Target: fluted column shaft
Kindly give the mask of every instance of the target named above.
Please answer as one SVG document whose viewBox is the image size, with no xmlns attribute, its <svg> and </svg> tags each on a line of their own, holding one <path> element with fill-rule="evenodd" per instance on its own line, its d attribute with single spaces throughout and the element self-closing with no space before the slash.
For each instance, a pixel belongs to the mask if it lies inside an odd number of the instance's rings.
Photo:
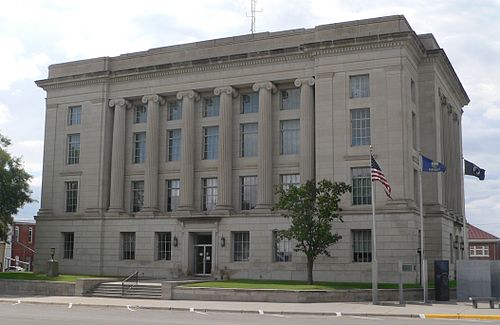
<svg viewBox="0 0 500 325">
<path fill-rule="evenodd" d="M 301 183 L 304 183 L 315 178 L 315 150 L 314 143 L 315 145 L 314 137 L 315 133 L 314 126 L 314 91 L 313 87 L 315 83 L 315 78 L 307 78 L 305 79 L 296 79 L 294 85 L 301 88 L 300 97 L 300 154 L 299 167 Z"/>
<path fill-rule="evenodd" d="M 218 191 L 217 210 L 228 210 L 232 209 L 232 158 L 233 154 L 232 147 L 232 98 L 237 96 L 238 92 L 234 88 L 227 86 L 214 89 L 214 94 L 220 96 L 219 132 L 219 148 L 218 171 Z"/>
<path fill-rule="evenodd" d="M 159 150 L 159 106 L 164 103 L 163 98 L 158 95 L 147 95 L 142 98 L 142 102 L 147 105 L 147 120 L 146 143 L 145 172 L 144 170 L 144 206 L 142 211 L 147 212 L 154 212 L 159 211 L 158 206 L 158 186 Z"/>
<path fill-rule="evenodd" d="M 177 99 L 182 100 L 182 125 L 181 142 L 182 149 L 181 158 L 180 181 L 180 202 L 178 210 L 190 211 L 194 210 L 194 168 L 195 146 L 195 138 L 194 117 L 195 101 L 200 99 L 198 94 L 192 90 L 177 92 Z"/>
<path fill-rule="evenodd" d="M 267 209 L 271 208 L 273 203 L 272 172 L 272 93 L 276 93 L 277 89 L 271 82 L 255 83 L 252 90 L 259 91 L 259 102 L 258 125 L 258 176 L 257 209 Z"/>
<path fill-rule="evenodd" d="M 109 102 L 109 106 L 114 108 L 114 115 L 112 147 L 111 166 L 110 202 L 109 211 L 112 212 L 124 212 L 124 187 L 125 167 L 126 123 L 126 109 L 131 107 L 131 103 L 124 99 L 116 99 Z"/>
</svg>

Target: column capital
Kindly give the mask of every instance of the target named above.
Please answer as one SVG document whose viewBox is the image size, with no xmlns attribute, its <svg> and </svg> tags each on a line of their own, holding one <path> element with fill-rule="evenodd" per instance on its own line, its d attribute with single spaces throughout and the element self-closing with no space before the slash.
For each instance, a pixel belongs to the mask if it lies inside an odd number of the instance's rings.
<svg viewBox="0 0 500 325">
<path fill-rule="evenodd" d="M 234 88 L 230 86 L 221 86 L 223 87 L 218 87 L 214 89 L 214 94 L 217 96 L 223 93 L 225 93 L 228 95 L 232 95 L 232 97 L 236 97 L 239 95 L 238 91 Z"/>
<path fill-rule="evenodd" d="M 305 85 L 314 86 L 315 84 L 315 79 L 312 77 L 308 78 L 299 78 L 294 81 L 294 85 L 297 87 L 302 87 L 300 86 Z"/>
<path fill-rule="evenodd" d="M 118 107 L 131 108 L 132 106 L 131 102 L 123 98 L 119 98 L 117 99 L 111 99 L 109 102 L 109 107 Z"/>
<path fill-rule="evenodd" d="M 272 93 L 276 93 L 277 91 L 277 87 L 271 82 L 256 82 L 252 87 L 253 91 L 258 91 L 261 89 L 265 89 L 272 92 Z"/>
<path fill-rule="evenodd" d="M 199 94 L 193 90 L 186 90 L 184 91 L 179 91 L 176 96 L 177 100 L 181 100 L 185 97 L 190 98 L 188 99 L 193 99 L 197 102 L 200 98 Z"/>
<path fill-rule="evenodd" d="M 161 105 L 162 105 L 165 103 L 165 99 L 159 95 L 155 94 L 150 94 L 152 95 L 146 95 L 142 97 L 142 103 L 146 104 L 151 101 L 151 102 L 158 103 Z"/>
</svg>

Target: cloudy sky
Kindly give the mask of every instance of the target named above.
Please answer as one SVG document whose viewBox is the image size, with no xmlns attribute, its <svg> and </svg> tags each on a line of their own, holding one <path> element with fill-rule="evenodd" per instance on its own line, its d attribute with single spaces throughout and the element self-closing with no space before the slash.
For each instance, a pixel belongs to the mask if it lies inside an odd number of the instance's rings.
<svg viewBox="0 0 500 325">
<path fill-rule="evenodd" d="M 49 64 L 103 56 L 114 56 L 124 53 L 169 45 L 244 34 L 250 32 L 250 0 L 185 0 L 181 1 L 163 0 L 121 1 L 103 0 L 17 0 L 0 2 L 0 132 L 10 137 L 13 142 L 10 152 L 23 157 L 27 169 L 34 177 L 32 184 L 35 199 L 40 198 L 42 164 L 45 93 L 34 84 L 34 80 L 46 78 Z M 463 123 L 463 141 L 464 157 L 487 170 L 487 180 L 481 182 L 470 176 L 465 178 L 466 212 L 469 222 L 500 237 L 500 0 L 389 1 L 302 0 L 259 0 L 257 6 L 262 12 L 257 14 L 256 31 L 276 31 L 387 15 L 404 14 L 416 33 L 433 33 L 448 55 L 472 102 L 464 108 Z M 17 219 L 32 219 L 40 205 L 36 203 L 27 206 L 18 214 Z"/>
</svg>

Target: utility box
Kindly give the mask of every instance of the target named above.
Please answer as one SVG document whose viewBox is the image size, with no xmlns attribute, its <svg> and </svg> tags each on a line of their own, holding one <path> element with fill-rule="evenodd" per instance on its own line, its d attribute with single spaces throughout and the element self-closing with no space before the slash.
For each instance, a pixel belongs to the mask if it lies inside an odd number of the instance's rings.
<svg viewBox="0 0 500 325">
<path fill-rule="evenodd" d="M 434 268 L 435 290 L 435 301 L 449 301 L 449 264 L 448 260 L 434 260 Z"/>
</svg>

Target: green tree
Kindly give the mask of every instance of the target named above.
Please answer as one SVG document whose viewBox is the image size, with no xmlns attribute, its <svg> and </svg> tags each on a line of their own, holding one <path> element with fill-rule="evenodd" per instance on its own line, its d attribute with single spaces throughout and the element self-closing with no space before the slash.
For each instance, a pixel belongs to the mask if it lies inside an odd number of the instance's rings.
<svg viewBox="0 0 500 325">
<path fill-rule="evenodd" d="M 340 183 L 323 180 L 316 184 L 314 180 L 310 180 L 300 186 L 292 186 L 286 189 L 280 187 L 276 189 L 279 199 L 272 209 L 275 211 L 279 211 L 282 216 L 291 220 L 291 225 L 289 229 L 277 232 L 280 238 L 286 238 L 295 240 L 296 244 L 294 250 L 305 254 L 307 258 L 307 280 L 309 284 L 313 284 L 313 266 L 314 262 L 318 256 L 323 255 L 330 256 L 328 248 L 339 240 L 342 236 L 332 232 L 333 220 L 343 221 L 340 214 L 341 209 L 338 205 L 342 195 L 347 192 L 351 192 L 351 186 L 341 182 Z"/>
<path fill-rule="evenodd" d="M 24 170 L 21 159 L 17 157 L 13 157 L 6 149 L 11 143 L 8 138 L 0 134 L 0 239 L 5 239 L 9 227 L 13 222 L 13 217 L 24 204 L 33 202 L 29 182 L 32 176 Z"/>
</svg>

